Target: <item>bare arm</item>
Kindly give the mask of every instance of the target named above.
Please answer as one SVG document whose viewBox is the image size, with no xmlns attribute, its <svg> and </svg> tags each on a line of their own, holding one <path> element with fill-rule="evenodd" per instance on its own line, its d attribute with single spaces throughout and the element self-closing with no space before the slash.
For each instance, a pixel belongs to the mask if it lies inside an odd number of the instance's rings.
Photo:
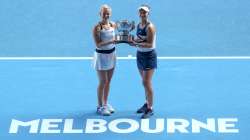
<svg viewBox="0 0 250 140">
<path fill-rule="evenodd" d="M 115 29 L 117 29 L 117 27 L 116 23 L 111 21 L 112 27 Z"/>
</svg>

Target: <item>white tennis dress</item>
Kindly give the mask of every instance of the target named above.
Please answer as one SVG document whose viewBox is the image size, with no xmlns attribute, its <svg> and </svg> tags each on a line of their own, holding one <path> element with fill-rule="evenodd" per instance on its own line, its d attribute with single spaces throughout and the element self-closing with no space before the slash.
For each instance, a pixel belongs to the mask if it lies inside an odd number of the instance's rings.
<svg viewBox="0 0 250 140">
<path fill-rule="evenodd" d="M 94 54 L 93 65 L 96 70 L 109 70 L 115 67 L 116 63 L 116 53 L 114 50 L 113 52 L 108 54 L 104 53 L 99 53 L 95 52 Z M 101 41 L 108 41 L 112 40 L 115 36 L 115 33 L 114 28 L 111 28 L 107 29 L 103 28 L 100 32 L 100 37 Z M 110 44 L 103 46 L 99 48 L 97 46 L 96 49 L 99 50 L 110 50 L 114 48 L 115 46 L 115 44 Z"/>
</svg>

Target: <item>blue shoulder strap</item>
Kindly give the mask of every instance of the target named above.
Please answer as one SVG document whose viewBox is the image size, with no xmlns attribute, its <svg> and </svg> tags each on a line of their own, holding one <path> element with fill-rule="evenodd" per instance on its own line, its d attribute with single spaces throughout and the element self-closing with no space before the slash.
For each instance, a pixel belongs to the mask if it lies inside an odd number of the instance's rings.
<svg viewBox="0 0 250 140">
<path fill-rule="evenodd" d="M 143 29 L 140 30 L 144 30 L 146 33 L 146 30 L 148 26 L 150 23 L 151 22 L 147 22 L 147 23 Z M 147 40 L 145 40 L 139 36 L 137 35 L 139 39 L 140 39 L 144 40 L 140 42 L 145 42 Z M 140 22 L 137 26 L 137 29 L 139 29 Z"/>
</svg>

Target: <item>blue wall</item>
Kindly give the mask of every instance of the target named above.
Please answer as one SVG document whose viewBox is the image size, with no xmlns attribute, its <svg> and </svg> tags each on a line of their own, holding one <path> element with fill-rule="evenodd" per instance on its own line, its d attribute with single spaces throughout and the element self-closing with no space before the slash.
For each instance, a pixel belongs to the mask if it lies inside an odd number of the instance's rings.
<svg viewBox="0 0 250 140">
<path fill-rule="evenodd" d="M 156 26 L 157 30 L 157 46 L 158 54 L 162 56 L 190 56 L 233 55 L 250 55 L 250 11 L 249 13 L 250 2 L 246 0 L 210 0 L 206 1 L 196 0 L 191 1 L 175 0 L 127 0 L 125 1 L 111 0 L 35 0 L 0 0 L 0 56 L 92 56 L 93 50 L 95 46 L 92 37 L 92 29 L 99 19 L 99 9 L 102 4 L 107 3 L 112 7 L 113 13 L 112 20 L 126 19 L 139 21 L 137 7 L 144 3 L 151 5 L 152 11 L 150 17 L 152 21 Z M 130 54 L 134 54 L 135 50 L 127 45 L 119 45 L 117 49 L 118 55 L 123 56 Z"/>
</svg>

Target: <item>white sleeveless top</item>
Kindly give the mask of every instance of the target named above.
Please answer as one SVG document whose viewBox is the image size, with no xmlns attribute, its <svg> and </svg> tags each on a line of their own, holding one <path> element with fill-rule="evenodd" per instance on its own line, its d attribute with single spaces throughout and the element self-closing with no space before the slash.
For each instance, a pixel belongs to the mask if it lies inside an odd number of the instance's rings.
<svg viewBox="0 0 250 140">
<path fill-rule="evenodd" d="M 102 28 L 104 29 L 100 30 L 100 37 L 101 41 L 108 41 L 112 40 L 115 36 L 115 32 L 114 28 L 110 27 L 109 29 Z M 115 44 L 110 44 L 103 46 L 99 48 L 97 46 L 96 49 L 101 50 L 109 50 L 114 48 L 115 46 Z"/>
</svg>

